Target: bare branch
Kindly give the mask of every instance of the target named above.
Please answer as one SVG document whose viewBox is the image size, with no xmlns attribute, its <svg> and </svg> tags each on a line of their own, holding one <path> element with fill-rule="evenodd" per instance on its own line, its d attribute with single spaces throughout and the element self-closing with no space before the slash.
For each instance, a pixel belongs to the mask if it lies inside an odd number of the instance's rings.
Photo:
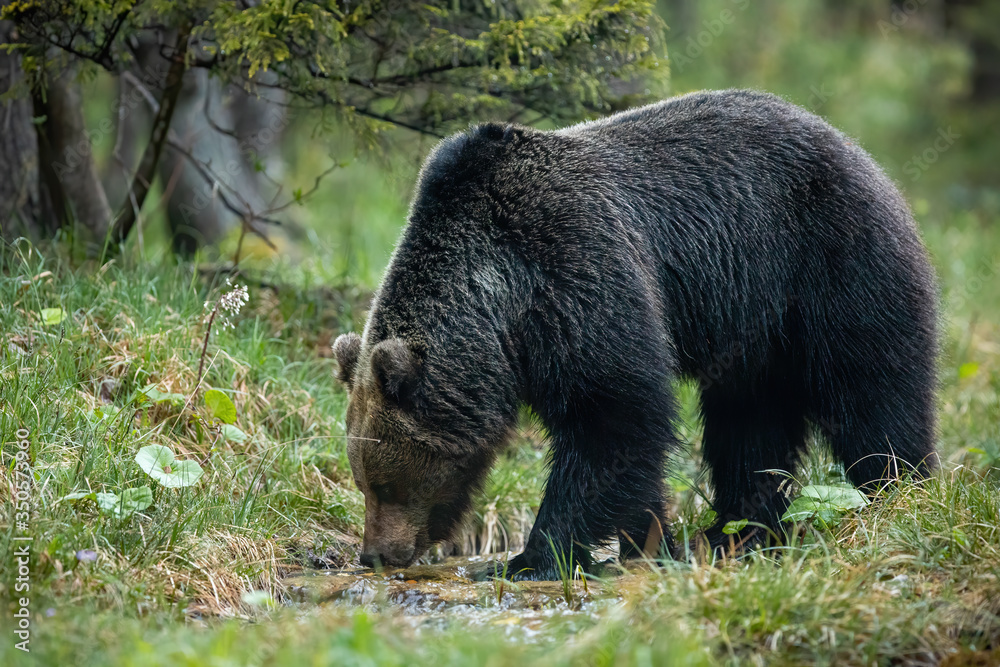
<svg viewBox="0 0 1000 667">
<path fill-rule="evenodd" d="M 286 209 L 297 201 L 301 201 L 309 197 L 318 190 L 322 180 L 327 176 L 340 167 L 340 165 L 336 163 L 318 175 L 315 180 L 312 188 L 282 205 L 269 209 L 270 214 L 276 213 Z"/>
<path fill-rule="evenodd" d="M 254 224 L 257 220 L 278 226 L 282 225 L 280 221 L 255 212 L 247 201 L 243 199 L 236 190 L 227 184 L 203 161 L 194 156 L 176 137 L 172 136 L 168 139 L 169 146 L 187 159 L 207 182 L 213 185 L 223 205 L 235 215 L 240 218 L 241 222 L 253 233 L 258 236 L 273 250 L 277 250 L 277 248 L 260 228 Z M 229 201 L 228 197 L 222 192 L 221 187 L 228 190 L 239 199 L 244 208 L 239 207 Z"/>
<path fill-rule="evenodd" d="M 154 120 L 149 143 L 144 152 L 131 187 L 135 195 L 135 202 L 127 201 L 123 206 L 111 230 L 108 249 L 111 254 L 117 254 L 122 244 L 132 230 L 149 190 L 169 129 L 175 107 L 182 87 L 183 77 L 186 67 L 183 57 L 173 59 L 167 75 L 163 96 Z M 176 52 L 182 55 L 186 50 L 191 30 L 191 24 L 186 23 L 177 31 Z"/>
</svg>

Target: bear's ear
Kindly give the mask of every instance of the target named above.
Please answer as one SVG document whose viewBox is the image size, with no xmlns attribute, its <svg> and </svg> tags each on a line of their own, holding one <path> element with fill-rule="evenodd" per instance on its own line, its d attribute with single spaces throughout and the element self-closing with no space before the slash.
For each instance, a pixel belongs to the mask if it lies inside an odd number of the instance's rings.
<svg viewBox="0 0 1000 667">
<path fill-rule="evenodd" d="M 337 374 L 338 379 L 349 387 L 353 386 L 353 380 L 358 359 L 361 347 L 361 338 L 354 332 L 340 335 L 333 344 L 333 351 L 339 367 Z"/>
<path fill-rule="evenodd" d="M 373 375 L 383 395 L 400 405 L 409 398 L 416 382 L 418 371 L 418 363 L 414 353 L 407 343 L 397 337 L 381 341 L 373 348 L 371 356 L 371 364 Z"/>
</svg>

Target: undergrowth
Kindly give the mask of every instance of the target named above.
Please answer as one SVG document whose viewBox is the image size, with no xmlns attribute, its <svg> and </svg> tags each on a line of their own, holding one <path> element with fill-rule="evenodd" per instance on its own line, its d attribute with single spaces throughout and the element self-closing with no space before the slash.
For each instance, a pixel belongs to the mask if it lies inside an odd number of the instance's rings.
<svg viewBox="0 0 1000 667">
<path fill-rule="evenodd" d="M 418 632 L 398 607 L 383 599 L 361 609 L 296 604 L 282 583 L 283 574 L 302 567 L 340 567 L 354 561 L 363 527 L 363 499 L 352 483 L 343 436 L 344 395 L 334 379 L 329 343 L 338 333 L 363 323 L 368 292 L 356 286 L 334 287 L 198 271 L 187 265 L 69 265 L 56 250 L 18 244 L 0 256 L 0 433 L 3 439 L 0 533 L 2 628 L 10 627 L 18 601 L 13 555 L 17 536 L 31 535 L 32 655 L 16 651 L 10 631 L 0 643 L 0 664 L 32 659 L 37 664 L 438 664 L 445 662 L 505 664 L 883 664 L 891 661 L 933 665 L 945 658 L 1000 662 L 1000 304 L 996 281 L 1000 242 L 972 216 L 926 231 L 939 268 L 945 309 L 940 408 L 941 470 L 928 480 L 887 491 L 877 502 L 828 526 L 804 526 L 796 544 L 722 565 L 677 562 L 654 570 L 633 586 L 565 576 L 564 605 L 548 624 L 510 642 L 508 624 L 477 630 L 458 621 Z M 542 492 L 546 466 L 543 430 L 525 413 L 518 435 L 479 497 L 468 528 L 452 549 L 465 553 L 517 550 L 523 543 Z M 701 437 L 695 387 L 682 383 L 679 433 L 686 444 L 668 480 L 674 491 L 675 530 L 692 533 L 711 520 L 709 486 L 696 461 Z M 195 461 L 204 474 L 192 485 L 169 488 L 135 461 L 141 447 L 167 447 L 178 461 Z M 205 349 L 203 378 L 196 392 L 209 311 L 228 287 L 226 279 L 249 286 L 249 304 L 228 328 L 215 325 Z M 27 432 L 32 511 L 23 532 L 14 519 L 19 433 Z M 811 449 L 792 486 L 836 484 L 843 475 L 822 448 Z M 119 512 L 73 494 L 129 494 L 150 487 L 149 506 Z M 615 590 L 622 602 L 591 613 L 579 606 L 586 586 Z M 223 393 L 236 409 L 230 421 L 205 400 L 210 390 Z M 501 600 L 506 590 L 484 581 L 484 597 Z"/>
</svg>

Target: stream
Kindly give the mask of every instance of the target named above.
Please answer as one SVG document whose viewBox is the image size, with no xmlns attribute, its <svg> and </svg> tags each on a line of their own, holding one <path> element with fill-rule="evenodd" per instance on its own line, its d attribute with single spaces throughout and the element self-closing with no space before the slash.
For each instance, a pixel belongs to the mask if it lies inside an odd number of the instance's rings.
<svg viewBox="0 0 1000 667">
<path fill-rule="evenodd" d="M 572 623 L 576 619 L 582 622 L 624 604 L 624 593 L 639 586 L 643 578 L 634 571 L 615 572 L 613 577 L 578 579 L 564 583 L 560 581 L 526 581 L 514 583 L 483 578 L 499 554 L 467 557 L 453 557 L 436 564 L 412 566 L 404 569 L 386 569 L 381 571 L 353 568 L 304 571 L 287 577 L 283 580 L 293 600 L 315 604 L 378 608 L 388 611 L 395 608 L 406 621 L 417 629 L 425 627 L 442 628 L 457 620 L 466 626 L 486 625 L 507 626 L 509 634 L 520 634 L 526 638 L 536 635 L 543 625 L 557 618 Z"/>
</svg>

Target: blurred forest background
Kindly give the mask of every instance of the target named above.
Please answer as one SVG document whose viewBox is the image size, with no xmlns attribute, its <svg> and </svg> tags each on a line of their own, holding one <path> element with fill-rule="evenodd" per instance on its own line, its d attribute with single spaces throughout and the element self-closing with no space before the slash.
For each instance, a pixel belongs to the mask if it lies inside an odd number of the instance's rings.
<svg viewBox="0 0 1000 667">
<path fill-rule="evenodd" d="M 978 0 L 0 0 L 0 419 L 0 505 L 13 508 L 15 467 L 34 466 L 32 520 L 15 528 L 14 511 L 0 514 L 0 630 L 14 620 L 17 532 L 31 534 L 31 655 L 0 642 L 0 664 L 148 665 L 541 664 L 938 664 L 946 656 L 979 655 L 950 665 L 1000 662 L 1000 474 L 1000 1 Z M 441 136 L 483 119 L 513 120 L 549 129 L 688 91 L 729 87 L 769 90 L 827 119 L 867 149 L 906 193 L 938 271 L 943 303 L 939 443 L 943 470 L 925 485 L 908 485 L 869 509 L 808 530 L 801 546 L 778 560 L 761 557 L 719 567 L 680 563 L 651 573 L 626 606 L 578 607 L 598 586 L 579 582 L 514 636 L 502 582 L 478 583 L 476 606 L 492 614 L 416 643 L 402 605 L 383 597 L 308 611 L 285 576 L 298 569 L 351 567 L 364 527 L 364 502 L 348 467 L 344 434 L 345 393 L 334 380 L 331 338 L 360 325 L 398 237 L 421 161 Z M 477 498 L 465 532 L 453 547 L 467 556 L 519 549 L 534 519 L 546 475 L 544 433 L 527 419 Z M 701 436 L 696 384 L 679 382 L 679 436 L 686 449 L 669 475 L 675 531 L 689 535 L 711 521 L 710 490 L 697 462 Z M 156 445 L 206 474 L 181 486 L 170 471 L 144 467 L 137 453 Z M 840 483 L 843 471 L 814 447 L 796 477 L 796 486 Z M 244 292 L 226 279 L 249 286 L 249 301 L 240 315 L 219 309 Z"/>
<path fill-rule="evenodd" d="M 971 216 L 992 233 L 1000 211 L 1000 180 L 995 158 L 1000 152 L 1000 3 L 972 0 L 847 1 L 662 0 L 654 7 L 663 25 L 629 5 L 648 43 L 630 71 L 625 60 L 608 66 L 608 76 L 567 80 L 579 89 L 558 88 L 538 93 L 538 81 L 568 62 L 596 70 L 565 44 L 574 42 L 569 27 L 522 35 L 535 67 L 552 66 L 548 74 L 534 72 L 526 84 L 510 81 L 491 95 L 470 94 L 454 83 L 414 73 L 448 70 L 450 55 L 428 54 L 433 36 L 386 55 L 372 41 L 366 59 L 387 61 L 391 84 L 362 103 L 345 97 L 334 104 L 296 104 L 285 83 L 296 74 L 272 69 L 282 58 L 266 43 L 262 69 L 273 59 L 270 71 L 258 72 L 248 93 L 223 66 L 192 67 L 185 73 L 170 131 L 127 251 L 142 260 L 201 252 L 204 260 L 240 261 L 265 270 L 277 264 L 313 274 L 318 283 L 375 287 L 406 215 L 407 203 L 422 159 L 440 136 L 481 118 L 511 118 L 548 128 L 657 98 L 705 88 L 747 87 L 771 91 L 815 112 L 859 141 L 903 188 L 921 222 L 942 225 L 956 214 Z M 130 175 L 138 167 L 163 88 L 176 27 L 127 35 L 128 58 L 114 60 L 95 47 L 85 59 L 52 47 L 43 52 L 69 68 L 61 80 L 34 61 L 28 65 L 53 91 L 46 100 L 32 99 L 15 69 L 18 58 L 40 58 L 18 49 L 0 56 L 0 90 L 5 89 L 4 141 L 0 142 L 0 210 L 7 238 L 28 228 L 36 236 L 80 238 L 71 232 L 84 216 L 107 218 L 127 202 Z M 82 109 L 83 133 L 93 150 L 62 138 L 80 164 L 77 188 L 87 194 L 68 217 L 57 214 L 67 202 L 45 196 L 47 156 L 34 152 L 34 134 L 61 112 L 59 106 Z M 6 41 L 15 41 L 32 28 L 50 43 L 69 43 L 74 36 L 26 3 L 7 3 Z M 518 18 L 515 4 L 454 2 L 452 16 L 465 21 L 452 31 L 462 36 L 504 17 Z M 604 36 L 596 29 L 575 40 L 609 47 L 608 60 L 627 52 L 628 16 Z M 374 38 L 402 31 L 412 6 L 400 3 L 400 20 L 388 25 L 369 7 Z M 261 56 L 244 36 L 270 28 L 246 25 L 230 35 L 252 58 Z M 180 25 L 186 3 L 179 3 L 166 22 Z M 406 59 L 423 57 L 430 65 L 423 70 Z M 313 100 L 327 93 L 312 86 L 305 92 Z M 41 164 L 40 189 L 29 180 Z"/>
</svg>

